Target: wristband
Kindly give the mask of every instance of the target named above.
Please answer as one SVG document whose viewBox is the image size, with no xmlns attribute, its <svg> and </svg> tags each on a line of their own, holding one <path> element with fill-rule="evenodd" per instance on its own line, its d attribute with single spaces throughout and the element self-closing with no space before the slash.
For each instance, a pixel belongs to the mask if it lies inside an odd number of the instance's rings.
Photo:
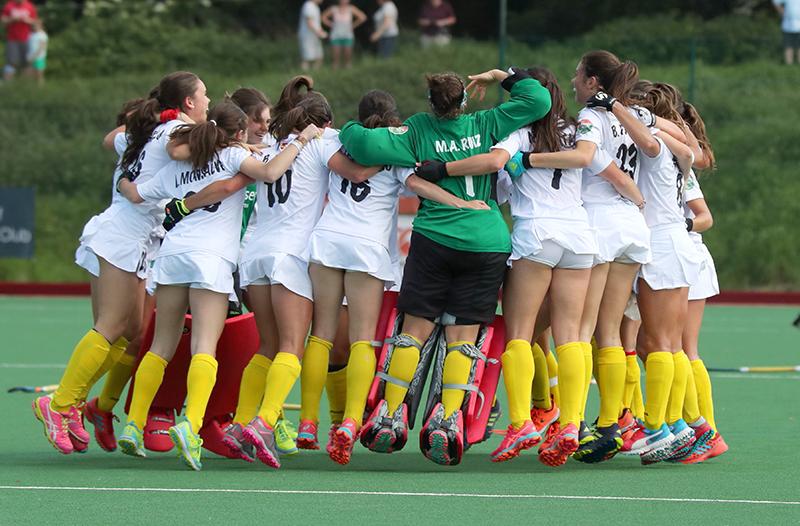
<svg viewBox="0 0 800 526">
<path fill-rule="evenodd" d="M 685 221 L 686 223 L 687 232 L 692 232 L 693 230 L 694 222 L 692 218 L 688 218 L 688 216 Z"/>
<path fill-rule="evenodd" d="M 534 152 L 523 152 L 522 159 L 522 164 L 525 169 L 529 169 L 533 168 L 532 164 L 531 163 L 531 157 L 533 153 Z"/>
<path fill-rule="evenodd" d="M 297 139 L 293 139 L 293 140 L 289 142 L 287 146 L 293 146 L 297 149 L 299 154 L 301 152 L 304 146 L 302 142 Z"/>
</svg>

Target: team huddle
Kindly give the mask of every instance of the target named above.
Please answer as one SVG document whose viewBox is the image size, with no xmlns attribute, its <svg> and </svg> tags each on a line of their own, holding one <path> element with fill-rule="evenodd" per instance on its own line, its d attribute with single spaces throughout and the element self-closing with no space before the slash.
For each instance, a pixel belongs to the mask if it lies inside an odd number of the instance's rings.
<svg viewBox="0 0 800 526">
<path fill-rule="evenodd" d="M 710 378 L 697 350 L 705 300 L 719 292 L 713 261 L 700 236 L 713 221 L 693 170 L 714 169 L 714 155 L 699 113 L 669 84 L 639 80 L 637 66 L 602 50 L 581 56 L 572 83 L 577 100 L 585 105 L 575 120 L 567 114 L 565 96 L 548 68 L 492 70 L 463 79 L 452 73 L 427 75 L 429 111 L 402 120 L 390 93 L 372 90 L 359 100 L 358 119 L 335 131 L 330 104 L 305 75 L 289 80 L 274 107 L 258 89 L 240 88 L 210 109 L 205 84 L 191 72 L 171 72 L 144 98 L 126 102 L 103 145 L 119 154 L 110 207 L 85 224 L 75 262 L 90 273 L 94 325 L 76 345 L 56 392 L 34 400 L 33 409 L 50 443 L 61 453 L 85 452 L 90 440 L 83 419 L 93 423 L 96 441 L 105 450 L 146 457 L 147 429 L 160 419 L 153 404 L 183 333 L 187 310 L 191 315 L 191 357 L 186 374 L 185 420 L 162 429 L 189 468 L 201 470 L 204 419 L 226 356 L 217 350 L 232 305 L 243 303 L 254 316 L 259 348 L 237 373 L 239 385 L 220 394 L 235 407 L 216 437 L 225 455 L 280 468 L 280 457 L 319 447 L 319 405 L 326 390 L 332 423 L 325 450 L 335 463 L 349 464 L 357 441 L 373 452 L 390 453 L 403 449 L 418 412 L 423 412 L 418 444 L 425 457 L 440 465 L 456 465 L 470 445 L 489 439 L 502 410 L 495 394 L 500 368 L 508 400 L 509 427 L 490 460 L 504 462 L 539 444 L 538 460 L 555 468 L 568 460 L 601 463 L 621 454 L 640 456 L 643 464 L 662 462 L 698 463 L 726 452 L 727 446 L 715 425 Z M 407 190 L 420 199 L 405 265 L 401 268 L 397 245 L 398 197 Z M 509 100 L 489 110 L 466 113 L 469 95 L 481 97 L 494 82 L 510 93 Z M 127 424 L 117 440 L 112 413 L 131 378 Z M 300 420 L 296 429 L 283 412 L 287 397 L 299 378 L 301 391 Z M 591 426 L 585 412 L 592 377 L 600 390 L 599 416 Z M 156 305 L 152 344 L 143 350 L 142 329 Z M 499 206 L 507 201 L 513 223 L 510 232 Z M 105 377 L 100 395 L 87 401 L 90 389 Z M 639 358 L 645 364 L 645 398 L 641 394 Z"/>
</svg>

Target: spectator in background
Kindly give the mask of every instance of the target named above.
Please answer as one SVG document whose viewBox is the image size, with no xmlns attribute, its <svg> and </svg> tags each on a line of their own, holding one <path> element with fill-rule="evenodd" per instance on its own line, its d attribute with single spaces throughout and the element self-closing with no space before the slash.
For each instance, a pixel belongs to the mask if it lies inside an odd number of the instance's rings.
<svg viewBox="0 0 800 526">
<path fill-rule="evenodd" d="M 383 58 L 387 58 L 393 55 L 395 51 L 399 32 L 398 21 L 398 11 L 396 6 L 392 0 L 377 0 L 378 8 L 373 17 L 375 29 L 370 38 L 370 42 L 376 42 L 378 55 Z"/>
<path fill-rule="evenodd" d="M 305 71 L 310 68 L 317 69 L 321 66 L 323 58 L 323 51 L 321 39 L 327 38 L 327 33 L 321 28 L 321 15 L 319 7 L 323 0 L 306 0 L 301 9 L 298 31 L 298 35 L 301 57 L 301 68 Z"/>
<path fill-rule="evenodd" d="M 774 5 L 782 17 L 782 27 L 784 46 L 784 59 L 786 64 L 790 65 L 796 63 L 800 63 L 800 0 L 774 0 Z"/>
<path fill-rule="evenodd" d="M 0 19 L 5 27 L 7 36 L 6 53 L 6 62 L 3 72 L 3 80 L 11 80 L 14 76 L 16 71 L 26 66 L 28 51 L 28 41 L 31 30 L 31 25 L 37 17 L 36 7 L 29 0 L 8 0 L 3 7 Z"/>
<path fill-rule="evenodd" d="M 49 38 L 40 19 L 33 20 L 33 30 L 30 35 L 28 41 L 28 49 L 27 60 L 30 66 L 30 72 L 40 86 L 44 84 L 44 75 L 46 67 L 47 48 Z"/>
<path fill-rule="evenodd" d="M 339 67 L 342 56 L 344 54 L 344 66 L 348 68 L 352 65 L 352 54 L 354 42 L 354 29 L 364 23 L 367 18 L 363 11 L 352 5 L 349 0 L 338 0 L 337 4 L 329 7 L 322 13 L 322 21 L 330 30 L 330 39 L 332 50 L 333 66 L 334 70 Z"/>
<path fill-rule="evenodd" d="M 454 11 L 451 5 L 445 0 L 427 0 L 421 9 L 418 20 L 418 24 L 421 29 L 421 44 L 425 49 L 431 45 L 444 46 L 449 44 L 451 39 L 450 28 L 456 23 L 456 19 Z"/>
</svg>

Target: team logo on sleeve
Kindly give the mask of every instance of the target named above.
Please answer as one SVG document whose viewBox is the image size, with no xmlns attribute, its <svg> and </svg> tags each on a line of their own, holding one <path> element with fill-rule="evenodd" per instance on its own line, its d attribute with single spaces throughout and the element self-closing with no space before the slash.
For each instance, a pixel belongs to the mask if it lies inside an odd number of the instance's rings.
<svg viewBox="0 0 800 526">
<path fill-rule="evenodd" d="M 588 119 L 583 119 L 578 122 L 577 134 L 581 135 L 590 133 L 593 128 L 592 122 Z"/>
<path fill-rule="evenodd" d="M 408 126 L 400 126 L 398 127 L 388 127 L 388 131 L 393 134 L 398 135 L 402 135 L 408 132 Z"/>
</svg>

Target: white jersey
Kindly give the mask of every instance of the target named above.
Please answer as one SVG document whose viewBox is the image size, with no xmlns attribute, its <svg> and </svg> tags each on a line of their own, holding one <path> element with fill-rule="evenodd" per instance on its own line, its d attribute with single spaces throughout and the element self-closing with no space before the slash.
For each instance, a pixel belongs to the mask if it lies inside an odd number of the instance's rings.
<svg viewBox="0 0 800 526">
<path fill-rule="evenodd" d="M 693 170 L 690 170 L 689 174 L 685 181 L 684 190 L 684 202 L 683 207 L 684 217 L 694 219 L 695 215 L 688 205 L 689 202 L 698 199 L 705 199 L 698 180 Z M 689 235 L 696 243 L 702 243 L 702 234 L 698 232 L 690 232 Z"/>
<path fill-rule="evenodd" d="M 513 182 L 509 198 L 513 218 L 547 218 L 587 220 L 586 213 L 582 206 L 581 193 L 582 182 L 580 169 L 531 168 Z M 503 149 L 512 157 L 519 151 L 527 152 L 533 150 L 533 135 L 529 126 L 514 132 L 491 149 Z M 574 135 L 575 129 L 571 126 L 564 131 L 568 135 Z"/>
<path fill-rule="evenodd" d="M 616 165 L 638 183 L 640 153 L 632 139 L 613 113 L 602 110 L 583 108 L 579 114 L 576 135 L 576 141 L 588 141 L 593 143 L 601 150 L 611 157 Z M 583 176 L 582 199 L 587 204 L 606 204 L 613 200 L 620 200 L 624 199 L 608 181 L 597 175 L 601 170 L 598 163 L 594 163 L 591 167 L 583 170 Z M 632 113 L 636 114 L 636 110 L 630 109 Z"/>
<path fill-rule="evenodd" d="M 176 128 L 185 124 L 182 120 L 174 119 L 174 120 L 161 124 L 155 128 L 149 140 L 142 149 L 138 158 L 129 168 L 136 184 L 143 184 L 149 180 L 162 168 L 172 161 L 166 149 L 171 134 Z M 165 202 L 161 201 L 147 201 L 139 206 L 163 220 L 163 209 Z"/>
<path fill-rule="evenodd" d="M 111 205 L 125 199 L 116 189 L 119 178 L 122 174 L 121 161 L 128 144 L 126 133 L 122 132 L 115 135 L 113 143 L 116 152 L 118 156 L 118 160 L 114 171 L 112 183 L 112 188 Z"/>
<path fill-rule="evenodd" d="M 640 157 L 641 171 L 639 179 L 639 187 L 646 202 L 644 209 L 644 214 L 647 225 L 651 228 L 671 224 L 683 224 L 685 220 L 684 215 L 683 176 L 672 153 L 661 138 L 655 137 L 660 146 L 659 153 L 652 158 L 644 154 Z"/>
<path fill-rule="evenodd" d="M 398 198 L 406 179 L 414 173 L 412 168 L 395 167 L 379 172 L 368 180 L 361 183 L 353 183 L 332 171 L 328 191 L 328 202 L 314 230 L 341 233 L 353 237 L 376 242 L 388 250 L 391 248 L 391 235 L 397 228 Z M 337 151 L 341 145 L 337 138 L 332 138 L 328 148 Z"/>
<path fill-rule="evenodd" d="M 197 252 L 214 254 L 234 264 L 238 261 L 244 192 L 242 189 L 218 203 L 196 210 L 179 222 L 174 227 L 166 236 L 160 249 L 158 257 Z M 185 198 L 200 191 L 213 182 L 228 179 L 237 174 L 243 161 L 250 155 L 249 151 L 236 145 L 219 151 L 205 167 L 196 170 L 188 161 L 172 161 L 164 167 L 153 177 L 138 186 L 139 195 L 146 200 Z"/>
<path fill-rule="evenodd" d="M 338 149 L 333 142 L 323 139 L 315 139 L 310 141 L 297 156 L 288 170 L 274 183 L 259 182 L 257 199 L 258 213 L 255 230 L 245 247 L 241 261 L 256 259 L 265 254 L 277 252 L 290 254 L 304 260 L 308 260 L 308 245 L 309 237 L 322 211 L 325 196 L 329 183 L 329 170 L 327 163 Z M 265 162 L 285 148 L 296 136 L 293 134 L 263 151 L 263 158 Z M 331 132 L 326 131 L 325 136 L 330 136 Z"/>
</svg>

